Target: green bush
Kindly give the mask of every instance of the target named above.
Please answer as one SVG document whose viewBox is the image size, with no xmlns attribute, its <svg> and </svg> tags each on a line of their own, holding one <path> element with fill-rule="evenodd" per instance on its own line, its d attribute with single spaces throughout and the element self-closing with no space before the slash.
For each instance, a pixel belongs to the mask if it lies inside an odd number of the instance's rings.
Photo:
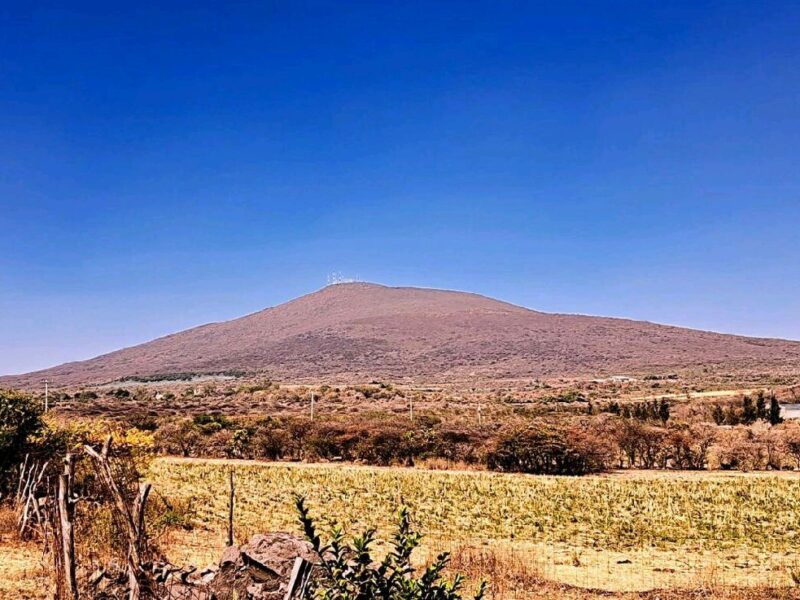
<svg viewBox="0 0 800 600">
<path fill-rule="evenodd" d="M 14 392 L 0 390 L 0 493 L 5 494 L 13 476 L 14 467 L 21 463 L 26 453 L 30 451 L 32 438 L 43 430 L 43 424 L 41 420 L 42 406 L 30 396 Z"/>
<path fill-rule="evenodd" d="M 319 558 L 319 575 L 311 581 L 311 597 L 321 600 L 461 600 L 460 590 L 462 583 L 462 577 L 457 575 L 452 582 L 443 581 L 442 574 L 449 562 L 449 553 L 442 553 L 418 578 L 410 562 L 411 554 L 418 545 L 422 536 L 412 531 L 408 512 L 405 508 L 401 509 L 397 532 L 390 543 L 390 550 L 379 564 L 371 556 L 371 548 L 375 538 L 375 531 L 371 529 L 348 543 L 340 526 L 335 526 L 331 534 L 331 539 L 327 544 L 323 543 L 302 497 L 297 497 L 296 504 L 305 535 Z M 486 585 L 482 584 L 474 600 L 480 600 L 485 596 Z"/>
</svg>

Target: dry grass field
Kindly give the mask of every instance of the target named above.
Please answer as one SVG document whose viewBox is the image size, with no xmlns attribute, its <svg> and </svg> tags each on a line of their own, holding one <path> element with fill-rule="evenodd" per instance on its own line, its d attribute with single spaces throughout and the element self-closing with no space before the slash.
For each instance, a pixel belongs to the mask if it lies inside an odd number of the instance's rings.
<svg viewBox="0 0 800 600">
<path fill-rule="evenodd" d="M 258 531 L 277 530 L 298 531 L 291 500 L 295 492 L 305 495 L 322 523 L 338 521 L 353 533 L 374 526 L 385 536 L 390 532 L 395 508 L 401 502 L 410 507 L 418 529 L 426 534 L 419 559 L 423 561 L 442 549 L 453 552 L 457 568 L 460 564 L 472 575 L 494 577 L 496 597 L 525 597 L 527 577 L 532 588 L 539 589 L 541 579 L 593 589 L 617 592 L 645 591 L 660 588 L 693 589 L 726 586 L 771 586 L 789 589 L 800 562 L 800 513 L 794 509 L 800 502 L 800 477 L 794 474 L 759 475 L 638 473 L 580 478 L 568 478 L 334 465 L 295 465 L 213 460 L 157 459 L 150 474 L 157 488 L 171 497 L 187 500 L 195 513 L 196 529 L 167 539 L 173 558 L 202 564 L 213 560 L 224 547 L 227 472 L 235 470 L 239 495 L 236 514 L 237 532 L 241 538 Z"/>
<path fill-rule="evenodd" d="M 16 519 L 12 509 L 3 505 L 0 509 L 0 599 L 37 599 L 46 597 L 49 586 L 49 580 L 48 573 L 49 563 L 42 554 L 42 547 L 35 543 L 23 543 L 18 541 L 16 534 Z"/>
<path fill-rule="evenodd" d="M 409 506 L 417 529 L 426 535 L 415 558 L 420 566 L 442 550 L 453 553 L 452 570 L 465 573 L 472 586 L 485 577 L 492 583 L 491 599 L 538 598 L 566 600 L 727 598 L 733 600 L 800 597 L 794 578 L 800 573 L 800 512 L 794 510 L 800 501 L 800 476 L 794 473 L 628 472 L 578 478 L 509 475 L 477 471 L 439 471 L 417 468 L 386 468 L 331 464 L 264 463 L 251 461 L 162 458 L 152 462 L 148 475 L 158 493 L 186 510 L 193 525 L 190 529 L 172 528 L 155 541 L 174 563 L 204 566 L 217 561 L 225 545 L 228 473 L 233 468 L 237 485 L 236 536 L 240 542 L 255 532 L 282 530 L 299 533 L 292 495 L 304 494 L 323 527 L 336 521 L 353 533 L 375 526 L 384 539 L 391 534 L 397 505 Z M 0 599 L 41 598 L 48 596 L 46 564 L 37 545 L 15 542 L 12 514 L 2 513 L 0 537 Z"/>
</svg>

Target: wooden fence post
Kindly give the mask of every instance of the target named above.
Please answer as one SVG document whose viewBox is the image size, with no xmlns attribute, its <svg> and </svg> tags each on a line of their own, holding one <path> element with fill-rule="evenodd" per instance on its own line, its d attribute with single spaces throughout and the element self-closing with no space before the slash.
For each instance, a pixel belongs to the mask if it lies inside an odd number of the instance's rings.
<svg viewBox="0 0 800 600">
<path fill-rule="evenodd" d="M 304 598 L 310 577 L 313 564 L 298 556 L 295 560 L 289 582 L 285 600 L 300 600 Z"/>
<path fill-rule="evenodd" d="M 151 489 L 151 483 L 140 484 L 139 492 L 133 506 L 128 505 L 122 490 L 114 477 L 108 455 L 112 444 L 112 439 L 110 435 L 99 453 L 89 445 L 85 445 L 85 450 L 94 460 L 97 466 L 98 474 L 113 498 L 115 506 L 122 519 L 128 539 L 128 556 L 129 600 L 139 600 L 141 593 L 140 579 L 142 560 L 141 556 L 146 543 L 145 526 L 144 518 L 148 496 Z"/>
<path fill-rule="evenodd" d="M 60 528 L 62 581 L 64 600 L 78 600 L 78 591 L 76 577 L 73 518 L 74 514 L 73 484 L 74 480 L 74 462 L 72 454 L 66 453 L 64 471 L 59 477 L 57 500 L 59 523 Z"/>
<path fill-rule="evenodd" d="M 229 472 L 229 500 L 228 523 L 228 535 L 227 544 L 229 547 L 234 545 L 234 514 L 235 494 L 234 471 L 232 467 Z"/>
</svg>

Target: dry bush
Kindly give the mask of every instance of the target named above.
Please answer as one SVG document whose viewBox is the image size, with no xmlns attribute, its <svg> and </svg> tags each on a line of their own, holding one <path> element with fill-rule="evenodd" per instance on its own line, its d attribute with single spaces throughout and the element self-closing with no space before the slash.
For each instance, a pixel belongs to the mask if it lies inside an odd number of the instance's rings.
<svg viewBox="0 0 800 600">
<path fill-rule="evenodd" d="M 782 427 L 783 433 L 783 448 L 787 457 L 793 464 L 796 467 L 800 466 L 800 424 L 794 423 L 788 424 L 788 423 Z"/>
<path fill-rule="evenodd" d="M 670 428 L 668 439 L 670 450 L 671 466 L 678 469 L 700 470 L 707 468 L 710 450 L 716 440 L 717 434 L 716 427 L 703 423 L 688 426 L 684 425 Z"/>
<path fill-rule="evenodd" d="M 758 470 L 766 468 L 768 456 L 767 449 L 760 440 L 749 427 L 735 427 L 721 432 L 714 448 L 716 463 L 719 468 L 744 471 Z"/>
<path fill-rule="evenodd" d="M 559 428 L 541 422 L 524 430 L 515 430 L 499 437 L 487 458 L 487 464 L 490 469 L 509 472 L 521 472 L 538 474 L 579 475 L 607 470 L 612 460 L 611 449 L 604 441 L 588 429 L 579 427 Z"/>
</svg>

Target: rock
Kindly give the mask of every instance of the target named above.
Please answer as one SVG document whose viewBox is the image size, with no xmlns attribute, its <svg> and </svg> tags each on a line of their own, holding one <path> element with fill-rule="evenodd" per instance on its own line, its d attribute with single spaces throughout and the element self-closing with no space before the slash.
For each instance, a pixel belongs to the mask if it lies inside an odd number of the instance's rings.
<svg viewBox="0 0 800 600">
<path fill-rule="evenodd" d="M 241 564 L 241 554 L 240 549 L 236 546 L 228 546 L 224 551 L 219 563 L 219 568 L 224 568 L 228 567 L 232 565 Z"/>
<path fill-rule="evenodd" d="M 206 585 L 212 582 L 216 576 L 218 571 L 216 567 L 210 567 L 203 570 L 200 574 L 200 583 Z"/>
<path fill-rule="evenodd" d="M 201 570 L 191 565 L 182 568 L 165 561 L 141 564 L 144 577 L 153 585 L 153 597 L 162 600 L 214 600 L 236 598 L 240 600 L 284 600 L 292 570 L 297 556 L 314 563 L 317 557 L 308 543 L 287 533 L 271 533 L 264 535 L 255 535 L 245 544 L 240 547 L 233 546 L 225 549 L 218 565 Z M 88 579 L 91 585 L 92 594 L 86 597 L 109 599 L 126 597 L 127 592 L 127 571 L 118 565 L 95 571 Z"/>
<path fill-rule="evenodd" d="M 225 550 L 219 564 L 219 569 L 209 585 L 209 590 L 221 597 L 225 594 L 237 594 L 241 598 L 251 600 L 283 600 L 295 560 L 298 556 L 313 562 L 316 556 L 310 544 L 290 534 L 284 533 L 256 534 L 245 544 L 238 548 L 230 547 Z"/>
<path fill-rule="evenodd" d="M 316 557 L 310 544 L 287 533 L 271 533 L 264 535 L 254 535 L 249 542 L 241 547 L 241 556 L 244 563 L 257 581 L 266 581 L 277 578 L 288 580 L 296 558 L 301 557 L 313 563 Z"/>
</svg>

